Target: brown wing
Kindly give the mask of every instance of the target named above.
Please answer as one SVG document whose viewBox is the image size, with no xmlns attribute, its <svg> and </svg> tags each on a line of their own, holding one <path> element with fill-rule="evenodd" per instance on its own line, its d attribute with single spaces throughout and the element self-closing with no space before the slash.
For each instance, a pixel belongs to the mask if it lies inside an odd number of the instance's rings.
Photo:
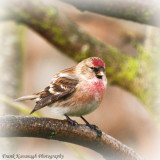
<svg viewBox="0 0 160 160">
<path fill-rule="evenodd" d="M 35 106 L 35 107 L 30 114 L 31 114 L 37 110 L 38 110 L 48 105 L 53 104 L 53 103 L 69 96 L 74 92 L 78 83 L 78 78 L 66 77 L 61 77 L 55 80 L 56 81 L 51 82 L 50 86 L 46 87 L 42 92 L 36 93 L 40 95 L 40 99 Z"/>
</svg>

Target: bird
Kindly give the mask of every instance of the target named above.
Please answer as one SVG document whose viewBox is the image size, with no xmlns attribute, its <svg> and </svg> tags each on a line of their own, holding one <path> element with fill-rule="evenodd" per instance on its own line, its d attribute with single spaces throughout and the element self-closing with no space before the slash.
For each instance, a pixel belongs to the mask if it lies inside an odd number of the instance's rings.
<svg viewBox="0 0 160 160">
<path fill-rule="evenodd" d="M 81 117 L 88 127 L 97 131 L 100 136 L 102 133 L 100 129 L 95 125 L 91 125 L 83 116 L 88 114 L 92 112 L 99 106 L 101 102 L 106 89 L 107 79 L 105 73 L 105 64 L 103 60 L 98 57 L 90 57 L 83 60 L 76 65 L 69 68 L 63 70 L 53 76 L 53 78 L 47 87 L 40 92 L 18 98 L 14 101 L 35 100 L 36 104 L 34 108 L 30 114 L 31 114 L 40 109 L 47 106 L 51 108 L 53 115 L 65 116 L 67 121 L 71 124 L 76 126 L 78 123 L 70 118 L 72 116 Z"/>
</svg>

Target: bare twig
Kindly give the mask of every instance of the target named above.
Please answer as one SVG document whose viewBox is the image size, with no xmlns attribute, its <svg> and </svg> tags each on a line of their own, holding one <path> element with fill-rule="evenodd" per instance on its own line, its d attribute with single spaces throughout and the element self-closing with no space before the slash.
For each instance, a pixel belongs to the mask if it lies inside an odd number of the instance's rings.
<svg viewBox="0 0 160 160">
<path fill-rule="evenodd" d="M 107 134 L 103 133 L 101 138 L 97 137 L 97 133 L 93 130 L 84 125 L 74 126 L 70 125 L 67 121 L 48 118 L 43 118 L 24 116 L 3 116 L 1 117 L 0 118 L 0 137 L 32 137 L 43 138 L 68 142 L 78 144 L 92 149 L 98 152 L 108 159 L 113 159 L 134 160 L 142 160 L 142 158 L 133 151 L 133 150 Z"/>
</svg>

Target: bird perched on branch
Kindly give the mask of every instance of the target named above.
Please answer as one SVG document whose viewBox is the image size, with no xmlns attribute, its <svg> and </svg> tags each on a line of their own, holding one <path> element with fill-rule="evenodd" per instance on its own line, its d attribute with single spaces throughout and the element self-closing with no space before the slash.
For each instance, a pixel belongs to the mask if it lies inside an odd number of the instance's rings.
<svg viewBox="0 0 160 160">
<path fill-rule="evenodd" d="M 86 125 L 93 129 L 97 131 L 100 135 L 101 133 L 97 126 L 89 124 L 84 118 L 83 116 L 95 110 L 99 106 L 104 94 L 106 88 L 107 80 L 105 74 L 105 64 L 100 58 L 96 57 L 92 57 L 84 60 L 75 66 L 64 70 L 55 75 L 48 86 L 40 92 L 36 93 L 32 95 L 24 96 L 17 99 L 15 101 L 31 100 L 35 100 L 36 104 L 34 108 L 30 114 L 31 114 L 40 109 L 46 106 L 52 107 L 53 114 L 58 115 L 62 115 L 66 116 L 67 121 L 73 125 L 77 125 L 79 124 L 68 116 L 74 116 L 81 117 L 85 121 Z"/>
</svg>

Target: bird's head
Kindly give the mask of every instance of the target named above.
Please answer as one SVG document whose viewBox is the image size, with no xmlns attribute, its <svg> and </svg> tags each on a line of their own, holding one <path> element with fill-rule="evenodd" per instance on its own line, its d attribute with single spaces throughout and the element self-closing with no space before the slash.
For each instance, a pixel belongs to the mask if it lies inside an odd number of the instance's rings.
<svg viewBox="0 0 160 160">
<path fill-rule="evenodd" d="M 88 58 L 79 63 L 77 67 L 78 74 L 83 76 L 84 78 L 89 79 L 94 78 L 98 79 L 102 79 L 105 78 L 105 64 L 100 58 L 96 57 L 91 57 L 89 58 Z"/>
</svg>

